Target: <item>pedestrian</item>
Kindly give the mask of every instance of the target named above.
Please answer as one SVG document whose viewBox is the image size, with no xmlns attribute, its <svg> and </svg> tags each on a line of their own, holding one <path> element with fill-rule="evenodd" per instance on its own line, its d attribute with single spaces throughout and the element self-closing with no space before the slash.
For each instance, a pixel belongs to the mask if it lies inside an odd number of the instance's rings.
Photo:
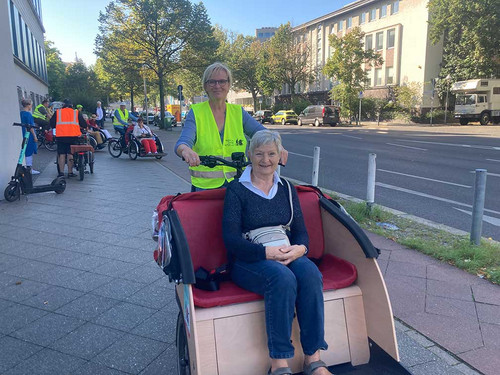
<svg viewBox="0 0 500 375">
<path fill-rule="evenodd" d="M 96 118 L 96 122 L 99 127 L 102 128 L 104 127 L 104 114 L 103 109 L 101 105 L 102 103 L 99 101 L 97 101 L 97 106 L 95 112 Z"/>
<path fill-rule="evenodd" d="M 224 166 L 218 166 L 211 168 L 200 165 L 199 155 L 215 155 L 230 159 L 232 152 L 246 152 L 247 138 L 251 138 L 256 132 L 267 129 L 249 115 L 241 106 L 227 103 L 227 95 L 232 83 L 232 76 L 230 70 L 223 63 L 217 62 L 207 67 L 203 75 L 202 83 L 209 99 L 208 101 L 192 105 L 179 138 L 174 148 L 176 154 L 187 162 L 190 170 L 192 187 L 190 191 L 195 191 L 225 187 L 235 176 L 235 169 Z M 281 155 L 281 163 L 286 164 L 288 152 L 283 149 Z"/>
<path fill-rule="evenodd" d="M 38 125 L 44 130 L 48 130 L 49 128 L 49 124 L 48 120 L 50 119 L 48 116 L 48 111 L 49 103 L 48 99 L 43 99 L 41 104 L 35 107 L 35 108 L 32 115 L 34 119 L 34 122 Z"/>
<path fill-rule="evenodd" d="M 51 119 L 50 122 L 51 127 L 56 129 L 56 137 L 58 158 L 59 176 L 64 176 L 64 169 L 65 161 L 67 158 L 68 172 L 68 177 L 72 177 L 76 176 L 73 172 L 73 156 L 71 153 L 71 144 L 78 144 L 78 139 L 82 134 L 82 129 L 86 128 L 87 124 L 80 111 L 73 109 L 73 105 L 69 99 L 65 99 L 63 107 L 57 111 Z"/>
<path fill-rule="evenodd" d="M 32 174 L 39 174 L 40 172 L 32 168 L 33 158 L 33 154 L 37 154 L 37 146 L 38 140 L 35 131 L 32 126 L 29 130 L 30 133 L 25 153 L 25 162 L 26 166 L 30 169 Z M 31 112 L 32 106 L 32 101 L 29 99 L 24 99 L 21 101 L 22 109 L 20 115 L 21 123 L 24 124 L 34 125 L 35 124 L 33 116 Z M 28 131 L 26 127 L 22 125 L 22 134 L 24 138 L 26 131 Z"/>
</svg>

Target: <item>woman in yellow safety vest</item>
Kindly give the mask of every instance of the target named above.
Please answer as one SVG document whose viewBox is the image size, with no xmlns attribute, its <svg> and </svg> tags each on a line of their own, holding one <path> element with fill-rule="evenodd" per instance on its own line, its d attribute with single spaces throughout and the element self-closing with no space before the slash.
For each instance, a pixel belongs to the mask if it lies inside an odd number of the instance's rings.
<svg viewBox="0 0 500 375">
<path fill-rule="evenodd" d="M 218 166 L 211 168 L 200 165 L 199 155 L 212 155 L 230 159 L 232 152 L 246 152 L 247 138 L 251 138 L 257 131 L 267 129 L 247 113 L 241 106 L 227 103 L 226 99 L 232 82 L 232 76 L 230 70 L 223 63 L 217 62 L 206 68 L 202 80 L 203 86 L 210 100 L 192 105 L 185 122 L 183 129 L 174 149 L 177 155 L 185 160 L 189 166 L 192 186 L 191 191 L 213 189 L 226 186 L 235 176 L 235 169 L 224 166 Z M 284 149 L 281 155 L 281 163 L 286 164 L 288 152 Z"/>
</svg>

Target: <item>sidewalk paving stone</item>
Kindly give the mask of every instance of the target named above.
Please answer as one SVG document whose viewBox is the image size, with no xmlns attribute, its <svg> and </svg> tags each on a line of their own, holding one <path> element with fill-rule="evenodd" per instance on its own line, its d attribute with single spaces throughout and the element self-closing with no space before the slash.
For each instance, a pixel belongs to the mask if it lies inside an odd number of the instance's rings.
<svg viewBox="0 0 500 375">
<path fill-rule="evenodd" d="M 119 303 L 119 300 L 92 294 L 86 294 L 56 310 L 56 313 L 88 321 L 95 319 Z"/>
<path fill-rule="evenodd" d="M 17 277 L 17 276 L 8 275 L 4 274 L 5 276 L 9 276 L 11 278 L 9 282 L 5 284 L 0 290 L 0 298 L 16 302 L 20 302 L 29 298 L 35 296 L 41 291 L 50 288 L 50 285 Z"/>
<path fill-rule="evenodd" d="M 117 329 L 127 331 L 131 330 L 154 314 L 157 310 L 125 302 L 121 302 L 104 313 L 94 320 L 95 323 Z"/>
<path fill-rule="evenodd" d="M 0 337 L 0 348 L 3 348 L 0 351 L 0 373 L 5 373 L 3 372 L 13 367 L 24 360 L 24 359 L 28 358 L 37 352 L 43 349 L 43 347 L 21 340 L 12 337 L 6 336 Z"/>
<path fill-rule="evenodd" d="M 16 303 L 0 312 L 0 332 L 4 334 L 10 334 L 15 331 L 24 327 L 30 323 L 39 319 L 48 314 L 48 312 L 38 309 Z"/>
<path fill-rule="evenodd" d="M 54 311 L 74 300 L 82 296 L 82 292 L 70 289 L 57 286 L 53 286 L 41 291 L 36 295 L 32 297 L 22 301 L 22 304 L 31 306 L 36 308 L 50 311 Z"/>
<path fill-rule="evenodd" d="M 129 374 L 115 369 L 110 368 L 106 366 L 90 362 L 86 362 L 82 367 L 80 367 L 74 371 L 74 375 L 127 375 Z"/>
<path fill-rule="evenodd" d="M 92 293 L 106 297 L 112 298 L 118 300 L 124 301 L 130 296 L 135 293 L 139 290 L 143 288 L 146 284 L 122 279 L 113 279 L 112 281 L 93 290 Z"/>
</svg>

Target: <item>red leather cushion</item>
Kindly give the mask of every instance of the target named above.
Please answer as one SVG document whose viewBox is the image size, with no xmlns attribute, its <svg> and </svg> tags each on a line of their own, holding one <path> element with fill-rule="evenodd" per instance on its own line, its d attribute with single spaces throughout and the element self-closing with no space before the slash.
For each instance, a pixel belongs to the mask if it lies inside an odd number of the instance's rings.
<svg viewBox="0 0 500 375">
<path fill-rule="evenodd" d="M 323 227 L 321 217 L 319 202 L 319 198 L 316 191 L 309 187 L 299 186 L 297 188 L 300 203 L 304 218 L 305 223 L 309 238 L 309 251 L 308 256 L 317 259 L 321 258 L 324 252 L 324 248 Z"/>
<path fill-rule="evenodd" d="M 195 306 L 205 308 L 253 301 L 263 299 L 260 295 L 250 292 L 240 288 L 231 281 L 221 282 L 219 291 L 204 291 L 193 287 L 193 296 Z M 354 265 L 340 258 L 327 254 L 323 258 L 318 269 L 323 273 L 323 290 L 327 290 L 340 289 L 351 285 L 357 279 L 357 272 Z"/>
</svg>

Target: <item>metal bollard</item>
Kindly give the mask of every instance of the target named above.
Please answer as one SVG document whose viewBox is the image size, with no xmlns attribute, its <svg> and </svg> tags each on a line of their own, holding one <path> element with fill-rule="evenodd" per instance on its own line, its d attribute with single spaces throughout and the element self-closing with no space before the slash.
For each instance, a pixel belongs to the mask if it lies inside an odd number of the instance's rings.
<svg viewBox="0 0 500 375">
<path fill-rule="evenodd" d="M 318 186 L 319 167 L 320 155 L 320 147 L 315 146 L 317 147 L 314 147 L 313 166 L 312 177 L 312 185 L 314 186 Z"/>
<path fill-rule="evenodd" d="M 371 211 L 371 209 L 374 203 L 375 195 L 376 168 L 376 153 L 369 153 L 368 169 L 367 192 L 367 198 L 366 200 L 368 209 Z"/>
<path fill-rule="evenodd" d="M 471 227 L 470 242 L 479 246 L 482 232 L 482 226 L 483 216 L 485 197 L 487 169 L 476 169 L 475 172 L 476 176 L 475 178 L 474 197 L 472 215 L 472 223 Z"/>
</svg>

